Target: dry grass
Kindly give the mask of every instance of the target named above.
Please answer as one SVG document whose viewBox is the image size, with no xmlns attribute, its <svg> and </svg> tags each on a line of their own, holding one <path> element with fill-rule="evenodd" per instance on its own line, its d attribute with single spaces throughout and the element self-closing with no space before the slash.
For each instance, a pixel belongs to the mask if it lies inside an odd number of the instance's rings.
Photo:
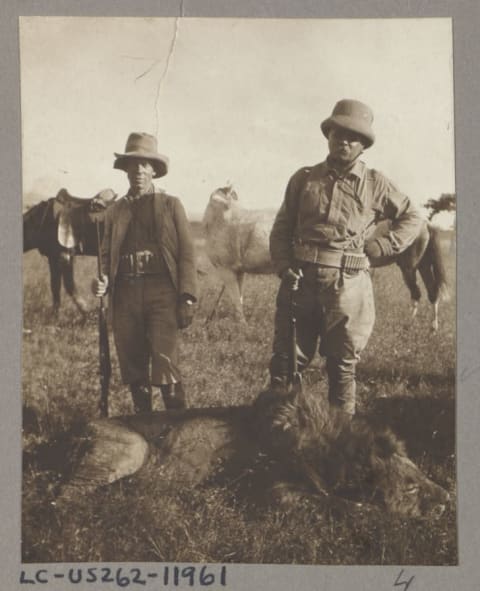
<svg viewBox="0 0 480 591">
<path fill-rule="evenodd" d="M 352 514 L 337 514 L 308 502 L 287 514 L 272 508 L 256 510 L 239 503 L 227 490 L 212 486 L 190 491 L 179 490 L 159 495 L 155 476 L 129 478 L 87 498 L 78 498 L 74 508 L 58 508 L 53 504 L 58 484 L 64 476 L 65 433 L 78 423 L 98 416 L 99 379 L 98 372 L 98 343 L 95 298 L 88 293 L 89 280 L 95 273 L 94 259 L 76 259 L 77 282 L 92 309 L 85 323 L 81 323 L 73 304 L 65 298 L 58 321 L 49 316 L 48 263 L 35 252 L 24 255 L 24 326 L 33 332 L 24 335 L 23 359 L 24 437 L 22 554 L 24 562 L 155 561 L 326 564 L 457 564 L 457 544 L 455 501 L 455 299 L 440 308 L 441 324 L 438 334 L 430 332 L 430 306 L 424 301 L 414 325 L 409 322 L 409 298 L 396 267 L 378 271 L 374 277 L 377 313 L 376 328 L 359 366 L 358 393 L 360 410 L 391 426 L 406 443 L 410 456 L 430 477 L 448 490 L 454 501 L 446 514 L 436 523 L 391 518 L 374 507 L 365 506 Z M 205 324 L 221 287 L 213 275 L 201 276 L 201 295 L 196 318 L 191 328 L 181 333 L 182 368 L 191 406 L 236 405 L 251 402 L 264 384 L 270 353 L 277 278 L 270 276 L 247 276 L 245 301 L 246 327 L 232 324 L 229 302 L 222 299 L 211 323 Z M 126 414 L 132 411 L 128 389 L 121 384 L 114 354 L 110 414 Z M 325 376 L 320 358 L 306 374 L 306 382 L 325 395 Z M 448 262 L 452 286 L 454 282 L 453 259 Z M 163 408 L 157 394 L 155 408 Z"/>
</svg>

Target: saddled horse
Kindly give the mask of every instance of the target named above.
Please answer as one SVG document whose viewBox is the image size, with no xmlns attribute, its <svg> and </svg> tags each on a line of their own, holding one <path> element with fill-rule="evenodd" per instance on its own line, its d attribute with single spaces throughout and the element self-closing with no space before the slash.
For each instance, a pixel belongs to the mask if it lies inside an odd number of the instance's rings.
<svg viewBox="0 0 480 591">
<path fill-rule="evenodd" d="M 106 189 L 89 199 L 71 196 L 65 189 L 61 189 L 58 194 L 31 207 L 23 216 L 23 253 L 35 249 L 48 258 L 53 306 L 53 311 L 56 316 L 60 308 L 61 296 L 60 298 L 62 279 L 65 290 L 83 316 L 87 313 L 87 304 L 79 294 L 74 279 L 74 259 L 76 255 L 98 256 L 97 221 L 101 234 L 103 230 L 103 213 L 106 207 L 116 199 L 117 195 L 110 189 Z"/>
<path fill-rule="evenodd" d="M 236 318 L 243 319 L 243 282 L 245 273 L 266 274 L 273 272 L 269 248 L 269 234 L 275 218 L 275 213 L 267 210 L 245 210 L 239 204 L 238 195 L 230 185 L 216 190 L 211 194 L 203 219 L 203 224 L 206 240 L 206 252 L 234 305 Z M 417 313 L 421 293 L 417 280 L 417 273 L 419 273 L 425 285 L 428 297 L 433 306 L 434 315 L 432 325 L 434 330 L 438 330 L 438 308 L 439 300 L 448 300 L 447 278 L 443 251 L 441 247 L 439 231 L 425 220 L 414 242 L 401 254 L 369 261 L 372 267 L 382 267 L 396 263 L 401 270 L 403 278 L 410 292 L 413 305 L 413 318 Z M 371 230 L 381 234 L 389 230 L 387 222 L 381 222 L 376 226 L 372 226 Z"/>
</svg>

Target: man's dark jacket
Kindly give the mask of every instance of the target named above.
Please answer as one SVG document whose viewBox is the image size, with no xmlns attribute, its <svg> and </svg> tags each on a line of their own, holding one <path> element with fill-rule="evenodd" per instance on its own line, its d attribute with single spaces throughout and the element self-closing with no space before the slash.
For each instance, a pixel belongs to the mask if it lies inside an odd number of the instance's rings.
<svg viewBox="0 0 480 591">
<path fill-rule="evenodd" d="M 182 204 L 178 198 L 162 192 L 156 192 L 154 196 L 154 216 L 156 235 L 161 254 L 165 260 L 172 282 L 176 289 L 179 297 L 184 294 L 197 298 L 197 282 L 195 252 L 193 240 L 191 236 L 191 229 Z M 110 310 L 113 310 L 112 300 L 117 272 L 120 258 L 120 249 L 132 216 L 128 200 L 124 197 L 106 210 L 104 233 L 101 250 L 102 270 L 109 277 L 109 288 Z"/>
</svg>

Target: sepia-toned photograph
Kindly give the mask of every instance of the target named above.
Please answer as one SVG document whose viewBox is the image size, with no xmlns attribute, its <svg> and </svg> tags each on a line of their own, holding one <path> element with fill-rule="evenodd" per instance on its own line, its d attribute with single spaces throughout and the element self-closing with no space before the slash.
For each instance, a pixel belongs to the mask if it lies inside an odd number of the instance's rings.
<svg viewBox="0 0 480 591">
<path fill-rule="evenodd" d="M 452 18 L 299 19 L 21 16 L 19 20 L 23 241 L 21 563 L 155 563 L 212 564 L 210 584 L 225 585 L 226 564 L 458 566 L 456 413 L 456 207 L 453 44 Z M 184 568 L 163 584 L 198 584 Z"/>
</svg>

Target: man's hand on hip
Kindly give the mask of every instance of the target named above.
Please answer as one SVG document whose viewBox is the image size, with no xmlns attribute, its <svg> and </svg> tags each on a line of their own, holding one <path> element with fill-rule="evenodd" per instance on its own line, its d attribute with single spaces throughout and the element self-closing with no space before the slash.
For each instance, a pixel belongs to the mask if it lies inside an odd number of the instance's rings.
<svg viewBox="0 0 480 591">
<path fill-rule="evenodd" d="M 371 240 L 365 243 L 364 251 L 368 258 L 373 259 L 394 255 L 395 253 L 393 246 L 388 238 L 383 237 Z"/>
</svg>

